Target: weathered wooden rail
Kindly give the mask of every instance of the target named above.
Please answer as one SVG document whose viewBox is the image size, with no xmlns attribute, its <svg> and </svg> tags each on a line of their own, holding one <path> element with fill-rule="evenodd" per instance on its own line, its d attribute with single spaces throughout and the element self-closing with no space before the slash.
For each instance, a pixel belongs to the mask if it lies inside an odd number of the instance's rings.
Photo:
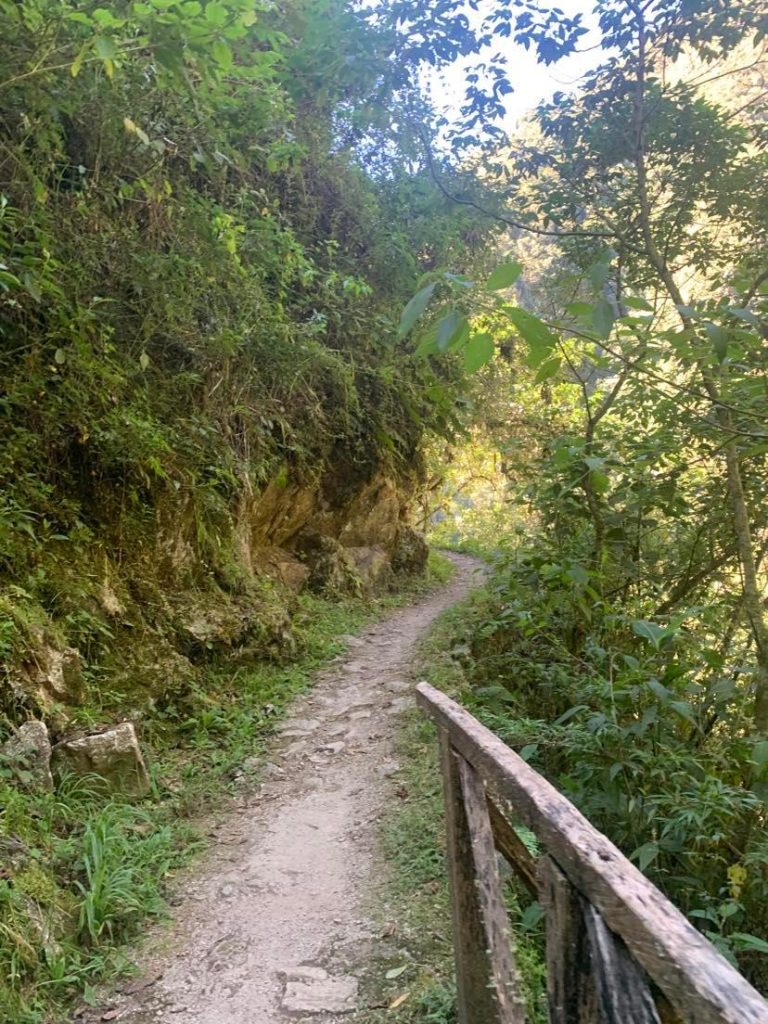
<svg viewBox="0 0 768 1024">
<path fill-rule="evenodd" d="M 692 1024 L 768 1024 L 768 1003 L 606 837 L 599 833 L 568 800 L 463 708 L 427 683 L 417 686 L 419 704 L 438 726 L 445 796 L 449 868 L 452 895 L 459 1023 L 464 1024 L 525 1024 L 526 1014 L 520 989 L 498 868 L 497 850 L 539 900 L 545 913 L 548 1004 L 551 1024 L 666 1024 L 680 1020 Z M 542 853 L 535 859 L 517 835 L 509 819 L 524 825 L 536 835 Z"/>
</svg>

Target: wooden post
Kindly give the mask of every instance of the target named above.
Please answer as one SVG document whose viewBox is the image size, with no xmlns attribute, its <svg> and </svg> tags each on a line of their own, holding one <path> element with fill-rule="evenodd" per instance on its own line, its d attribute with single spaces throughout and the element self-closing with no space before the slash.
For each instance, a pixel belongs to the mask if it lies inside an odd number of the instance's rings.
<svg viewBox="0 0 768 1024">
<path fill-rule="evenodd" d="M 513 870 L 529 891 L 535 897 L 538 893 L 538 889 L 536 869 L 536 859 L 529 851 L 505 816 L 492 799 L 488 798 L 488 809 L 496 847 Z"/>
<path fill-rule="evenodd" d="M 440 729 L 440 743 L 446 810 L 447 852 L 451 889 L 457 985 L 457 1010 L 459 1024 L 526 1024 L 512 952 L 508 921 L 502 898 L 494 845 L 483 785 L 472 768 L 453 750 L 447 733 Z"/>
<path fill-rule="evenodd" d="M 591 968 L 589 943 L 579 897 L 572 885 L 549 856 L 541 856 L 538 863 L 540 902 L 545 914 L 546 940 L 547 986 L 550 1024 L 595 1024 L 598 1020 L 597 996 Z"/>
<path fill-rule="evenodd" d="M 600 914 L 588 901 L 580 897 L 582 911 L 588 937 L 594 978 L 600 1010 L 600 1024 L 660 1024 L 660 1020 L 645 972 L 630 954 L 622 940 L 607 927 Z"/>
</svg>

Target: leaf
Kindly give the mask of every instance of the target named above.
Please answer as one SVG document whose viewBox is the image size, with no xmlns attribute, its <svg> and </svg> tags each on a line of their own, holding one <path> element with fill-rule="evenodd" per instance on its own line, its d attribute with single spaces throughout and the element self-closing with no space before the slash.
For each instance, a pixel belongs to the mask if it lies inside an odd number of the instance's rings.
<svg viewBox="0 0 768 1024">
<path fill-rule="evenodd" d="M 467 373 L 474 373 L 492 358 L 495 350 L 493 339 L 489 333 L 481 332 L 471 336 L 467 346 L 464 351 L 464 366 Z"/>
<path fill-rule="evenodd" d="M 205 17 L 208 22 L 214 25 L 221 26 L 226 22 L 229 15 L 226 7 L 220 3 L 214 2 L 210 2 L 206 5 L 205 12 Z"/>
<path fill-rule="evenodd" d="M 611 267 L 609 262 L 598 262 L 592 266 L 589 272 L 590 281 L 596 291 L 600 291 L 608 280 L 610 273 Z"/>
<path fill-rule="evenodd" d="M 401 966 L 388 970 L 385 975 L 385 980 L 393 980 L 401 976 L 407 969 L 407 965 L 401 965 Z"/>
<path fill-rule="evenodd" d="M 519 752 L 519 756 L 527 763 L 534 757 L 535 757 L 538 751 L 538 744 L 534 743 L 525 745 Z"/>
<path fill-rule="evenodd" d="M 501 264 L 494 269 L 489 278 L 486 284 L 486 290 L 491 291 L 496 291 L 506 289 L 515 283 L 522 273 L 523 269 L 521 264 L 513 261 Z"/>
<path fill-rule="evenodd" d="M 580 712 L 585 710 L 589 710 L 588 706 L 584 704 L 574 706 L 565 711 L 562 715 L 554 721 L 553 725 L 558 726 L 564 724 Z"/>
<path fill-rule="evenodd" d="M 57 364 L 62 365 L 66 362 L 67 356 L 65 350 L 61 348 L 57 348 L 54 354 L 54 359 Z"/>
<path fill-rule="evenodd" d="M 768 740 L 760 740 L 753 747 L 751 760 L 761 768 L 768 763 Z"/>
<path fill-rule="evenodd" d="M 604 299 L 600 299 L 594 306 L 592 318 L 593 325 L 600 338 L 608 338 L 611 332 L 615 318 L 614 310 L 610 303 Z"/>
<path fill-rule="evenodd" d="M 139 364 L 142 370 L 146 370 L 150 364 L 150 357 L 146 352 L 142 352 L 139 357 Z"/>
<path fill-rule="evenodd" d="M 439 351 L 444 352 L 459 344 L 469 329 L 467 318 L 455 310 L 451 310 L 438 326 L 436 343 Z"/>
<path fill-rule="evenodd" d="M 229 70 L 233 64 L 233 54 L 231 49 L 227 43 L 221 40 L 216 40 L 212 45 L 212 54 L 217 63 L 225 70 Z"/>
<path fill-rule="evenodd" d="M 436 283 L 433 282 L 422 289 L 414 295 L 405 307 L 402 313 L 398 329 L 398 336 L 401 338 L 408 334 L 425 311 L 436 287 Z"/>
<path fill-rule="evenodd" d="M 504 311 L 521 336 L 529 345 L 529 355 L 526 362 L 529 367 L 536 368 L 542 364 L 557 345 L 557 338 L 540 319 L 524 310 L 517 307 L 507 306 Z"/>
<path fill-rule="evenodd" d="M 610 480 L 607 474 L 599 470 L 592 470 L 590 473 L 590 480 L 593 490 L 599 494 L 603 494 L 608 491 L 610 484 Z"/>
<path fill-rule="evenodd" d="M 560 369 L 562 364 L 562 359 L 559 355 L 551 358 L 542 363 L 534 379 L 534 384 L 539 384 L 556 376 Z"/>
<path fill-rule="evenodd" d="M 645 872 L 646 868 L 656 859 L 660 851 L 657 843 L 653 842 L 647 842 L 639 847 L 631 854 L 630 859 L 637 861 L 640 872 Z"/>
<path fill-rule="evenodd" d="M 73 78 L 75 78 L 79 75 L 87 53 L 89 49 L 89 45 L 87 42 L 80 50 L 74 60 L 70 68 L 70 73 Z"/>
<path fill-rule="evenodd" d="M 730 937 L 737 945 L 741 949 L 764 953 L 768 953 L 768 942 L 757 936 L 751 934 L 739 932 L 733 932 Z"/>
<path fill-rule="evenodd" d="M 658 650 L 661 642 L 667 634 L 666 628 L 647 620 L 632 620 L 632 626 L 633 632 L 638 636 L 648 641 Z"/>
<path fill-rule="evenodd" d="M 723 363 L 727 357 L 729 337 L 727 330 L 720 326 L 708 321 L 705 325 L 706 332 L 712 344 L 718 362 Z"/>
<path fill-rule="evenodd" d="M 728 307 L 728 313 L 754 326 L 760 327 L 761 323 L 760 318 L 748 309 L 741 307 Z"/>
<path fill-rule="evenodd" d="M 404 1003 L 409 997 L 409 993 L 405 992 L 407 993 L 403 993 L 397 997 L 389 1004 L 388 1009 L 391 1010 L 396 1009 Z"/>
<path fill-rule="evenodd" d="M 98 35 L 95 40 L 94 47 L 97 56 L 106 62 L 112 61 L 116 58 L 118 51 L 112 38 L 105 35 Z"/>
<path fill-rule="evenodd" d="M 669 707 L 686 720 L 698 728 L 698 723 L 695 717 L 690 704 L 685 701 L 674 700 L 669 702 Z"/>
<path fill-rule="evenodd" d="M 653 307 L 643 298 L 632 296 L 622 296 L 621 303 L 631 309 L 636 309 L 653 312 Z"/>
</svg>

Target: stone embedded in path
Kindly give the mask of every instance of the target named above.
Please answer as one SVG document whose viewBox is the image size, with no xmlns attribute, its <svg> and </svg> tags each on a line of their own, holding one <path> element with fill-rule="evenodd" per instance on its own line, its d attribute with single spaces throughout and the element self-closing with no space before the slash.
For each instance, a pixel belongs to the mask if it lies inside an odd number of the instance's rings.
<svg viewBox="0 0 768 1024">
<path fill-rule="evenodd" d="M 289 719 L 281 731 L 282 735 L 289 738 L 305 736 L 316 730 L 320 724 L 319 720 L 315 719 Z"/>
<path fill-rule="evenodd" d="M 358 982 L 356 978 L 348 975 L 332 976 L 322 968 L 314 967 L 298 967 L 285 972 L 286 983 L 281 1007 L 289 1014 L 345 1013 L 353 1011 L 356 1007 L 358 992 Z"/>
</svg>

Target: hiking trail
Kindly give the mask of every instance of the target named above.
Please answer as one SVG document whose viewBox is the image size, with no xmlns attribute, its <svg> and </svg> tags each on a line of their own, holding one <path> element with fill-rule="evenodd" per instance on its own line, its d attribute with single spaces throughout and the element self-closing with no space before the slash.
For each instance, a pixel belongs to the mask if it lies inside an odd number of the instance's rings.
<svg viewBox="0 0 768 1024">
<path fill-rule="evenodd" d="M 305 1019 L 324 1024 L 339 1020 L 358 1006 L 358 978 L 376 941 L 375 926 L 365 914 L 373 884 L 379 821 L 387 805 L 396 797 L 398 764 L 393 756 L 399 715 L 413 704 L 413 667 L 417 645 L 439 614 L 463 598 L 478 581 L 480 562 L 467 556 L 451 555 L 457 571 L 449 585 L 348 639 L 348 652 L 318 675 L 312 688 L 295 702 L 270 749 L 261 785 L 250 790 L 237 809 L 216 825 L 214 845 L 197 869 L 183 875 L 171 926 L 153 929 L 140 960 L 140 972 L 94 1020 L 118 1020 L 123 1024 L 268 1024 Z"/>
</svg>

